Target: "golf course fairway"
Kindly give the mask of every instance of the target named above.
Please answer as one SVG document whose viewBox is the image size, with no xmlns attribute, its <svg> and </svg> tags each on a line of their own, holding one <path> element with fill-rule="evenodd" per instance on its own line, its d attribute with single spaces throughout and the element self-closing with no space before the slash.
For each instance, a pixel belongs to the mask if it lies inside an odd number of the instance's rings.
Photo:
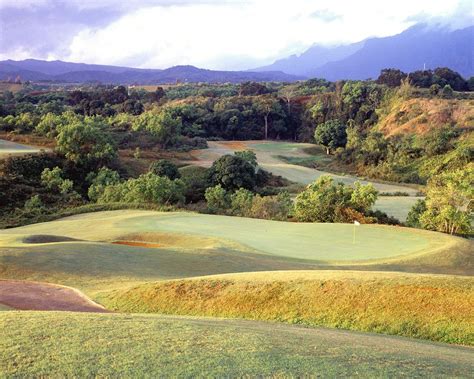
<svg viewBox="0 0 474 379">
<path fill-rule="evenodd" d="M 276 377 L 315 376 L 336 377 L 412 377 L 421 375 L 429 377 L 467 377 L 474 369 L 472 348 L 420 341 L 405 338 L 318 328 L 306 328 L 284 324 L 207 318 L 175 317 L 152 315 L 132 315 L 55 312 L 7 312 L 0 312 L 0 325 L 5 332 L 0 340 L 0 370 L 4 376 L 27 377 L 218 377 Z"/>
</svg>

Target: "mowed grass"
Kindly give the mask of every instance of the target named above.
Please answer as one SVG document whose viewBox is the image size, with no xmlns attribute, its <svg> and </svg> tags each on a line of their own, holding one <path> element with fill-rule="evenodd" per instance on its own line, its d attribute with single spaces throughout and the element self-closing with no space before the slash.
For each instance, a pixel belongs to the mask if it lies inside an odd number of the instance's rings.
<svg viewBox="0 0 474 379">
<path fill-rule="evenodd" d="M 187 318 L 150 315 L 137 315 L 37 312 L 1 312 L 0 317 L 2 336 L 0 343 L 0 372 L 7 377 L 256 377 L 298 377 L 305 376 L 344 377 L 412 377 L 422 375 L 429 377 L 469 377 L 474 368 L 473 349 L 425 342 L 408 339 L 322 329 L 310 329 L 282 324 L 227 320 Z"/>
<path fill-rule="evenodd" d="M 0 158 L 3 158 L 10 155 L 26 154 L 31 153 L 36 153 L 41 151 L 41 148 L 37 147 L 29 146 L 9 141 L 3 140 L 0 139 Z"/>
<path fill-rule="evenodd" d="M 359 181 L 363 184 L 370 182 L 381 192 L 391 193 L 398 192 L 405 192 L 411 195 L 417 195 L 418 189 L 412 187 L 395 183 L 383 183 L 363 180 L 359 178 L 349 175 L 339 175 L 296 164 L 292 164 L 291 160 L 317 159 L 321 161 L 327 161 L 327 157 L 322 154 L 313 155 L 306 152 L 309 150 L 313 151 L 318 148 L 315 144 L 272 141 L 210 141 L 208 149 L 195 151 L 193 155 L 197 159 L 196 164 L 201 164 L 205 166 L 210 166 L 214 160 L 225 154 L 232 154 L 234 151 L 248 149 L 252 150 L 256 153 L 259 166 L 268 171 L 297 183 L 303 184 L 307 184 L 311 183 L 323 175 L 329 175 L 337 182 L 341 182 L 347 185 L 353 185 L 354 181 Z"/>
<path fill-rule="evenodd" d="M 291 271 L 287 272 L 275 272 L 232 274 L 144 284 L 136 287 L 103 293 L 98 300 L 108 308 L 122 312 L 172 314 L 227 317 L 277 321 L 315 326 L 323 326 L 404 336 L 452 343 L 474 345 L 474 278 L 470 277 L 404 274 L 396 273 L 336 271 Z"/>
<path fill-rule="evenodd" d="M 398 219 L 399 221 L 404 222 L 406 221 L 408 214 L 414 205 L 417 201 L 423 199 L 423 197 L 417 196 L 379 196 L 374 206 L 374 210 L 379 210 Z"/>
<path fill-rule="evenodd" d="M 357 226 L 355 244 L 353 238 L 354 226 L 343 224 L 302 224 L 179 212 L 166 213 L 149 211 L 123 210 L 79 215 L 59 220 L 0 231 L 0 277 L 6 279 L 19 279 L 51 282 L 76 287 L 93 296 L 98 291 L 148 281 L 237 272 L 339 268 L 344 269 L 404 271 L 469 274 L 473 273 L 472 242 L 442 234 L 404 228 L 370 225 Z M 112 244 L 117 240 L 155 243 L 164 247 L 152 249 L 143 247 Z M 73 241 L 58 242 L 57 236 L 77 239 Z"/>
</svg>

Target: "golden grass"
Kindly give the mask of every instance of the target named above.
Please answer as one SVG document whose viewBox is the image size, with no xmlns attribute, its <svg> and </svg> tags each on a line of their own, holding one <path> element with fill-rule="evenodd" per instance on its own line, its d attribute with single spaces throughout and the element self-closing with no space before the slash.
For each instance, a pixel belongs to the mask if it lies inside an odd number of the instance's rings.
<svg viewBox="0 0 474 379">
<path fill-rule="evenodd" d="M 419 275 L 397 273 L 334 271 L 281 271 L 274 272 L 234 274 L 152 283 L 101 294 L 98 300 L 106 307 L 117 311 L 227 317 L 279 321 L 400 335 L 446 342 L 474 345 L 474 278 L 439 275 Z"/>
<path fill-rule="evenodd" d="M 474 128 L 474 102 L 470 100 L 436 99 L 426 99 L 416 98 L 407 100 L 399 101 L 394 102 L 386 117 L 385 116 L 379 124 L 379 129 L 388 136 L 406 133 L 423 134 L 428 132 L 433 129 L 439 128 L 451 124 L 456 125 L 457 128 L 470 129 Z"/>
</svg>

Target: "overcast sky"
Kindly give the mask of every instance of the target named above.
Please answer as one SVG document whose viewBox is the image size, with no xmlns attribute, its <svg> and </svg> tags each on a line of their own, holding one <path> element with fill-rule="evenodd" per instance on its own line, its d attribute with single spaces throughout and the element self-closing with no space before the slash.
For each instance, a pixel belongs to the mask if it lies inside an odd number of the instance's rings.
<svg viewBox="0 0 474 379">
<path fill-rule="evenodd" d="M 148 68 L 163 68 L 180 64 L 188 64 L 211 69 L 244 69 L 272 63 L 275 59 L 302 52 L 313 44 L 338 44 L 359 41 L 368 37 L 394 35 L 419 22 L 448 25 L 453 28 L 465 26 L 473 21 L 473 2 L 469 0 L 332 0 L 328 1 L 310 0 L 196 0 L 0 0 L 0 59 L 21 59 L 32 58 L 130 66 Z"/>
</svg>

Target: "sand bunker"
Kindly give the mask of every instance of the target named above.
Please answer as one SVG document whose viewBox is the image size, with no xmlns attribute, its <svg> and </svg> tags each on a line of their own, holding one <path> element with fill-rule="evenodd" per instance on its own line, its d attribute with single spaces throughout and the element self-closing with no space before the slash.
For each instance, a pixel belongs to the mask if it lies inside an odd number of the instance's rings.
<svg viewBox="0 0 474 379">
<path fill-rule="evenodd" d="M 118 241 L 111 242 L 114 244 L 124 245 L 131 246 L 135 246 L 149 248 L 159 248 L 163 246 L 161 244 L 144 242 L 134 241 L 126 241 L 120 240 Z"/>
</svg>

